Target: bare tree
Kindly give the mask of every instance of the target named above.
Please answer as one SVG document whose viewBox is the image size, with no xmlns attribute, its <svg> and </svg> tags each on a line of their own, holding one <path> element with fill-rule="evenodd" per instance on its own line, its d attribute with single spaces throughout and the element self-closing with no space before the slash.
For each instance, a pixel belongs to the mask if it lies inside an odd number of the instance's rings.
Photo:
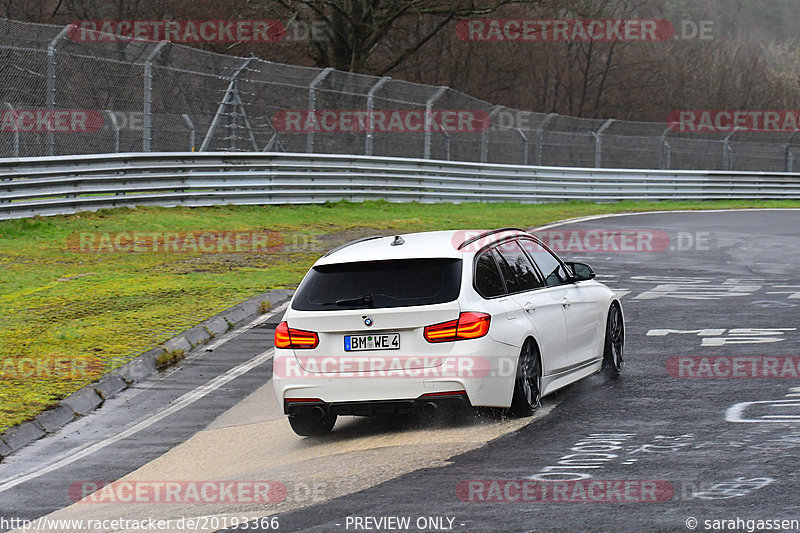
<svg viewBox="0 0 800 533">
<path fill-rule="evenodd" d="M 344 71 L 382 75 L 390 72 L 416 53 L 454 19 L 488 15 L 503 5 L 518 3 L 535 3 L 535 0 L 326 0 L 276 0 L 284 9 L 288 18 L 309 24 L 323 22 L 329 39 L 312 41 L 310 51 L 316 65 L 322 67 L 332 67 Z M 402 40 L 403 45 L 389 48 L 385 45 L 390 41 L 395 44 Z M 416 24 L 416 31 L 409 31 L 409 25 Z"/>
</svg>

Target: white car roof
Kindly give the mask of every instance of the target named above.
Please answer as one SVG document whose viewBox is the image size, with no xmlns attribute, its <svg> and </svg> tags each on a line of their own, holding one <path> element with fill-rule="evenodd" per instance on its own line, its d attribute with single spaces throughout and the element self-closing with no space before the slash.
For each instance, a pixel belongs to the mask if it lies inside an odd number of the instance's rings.
<svg viewBox="0 0 800 533">
<path fill-rule="evenodd" d="M 502 229 L 459 249 L 463 242 L 493 230 L 453 230 L 410 233 L 369 239 L 335 248 L 317 261 L 314 265 L 336 264 L 340 263 L 419 258 L 461 258 L 469 254 L 473 254 L 487 244 L 511 235 L 524 234 L 524 232 L 514 229 Z M 399 245 L 392 245 L 398 236 L 405 242 Z"/>
</svg>

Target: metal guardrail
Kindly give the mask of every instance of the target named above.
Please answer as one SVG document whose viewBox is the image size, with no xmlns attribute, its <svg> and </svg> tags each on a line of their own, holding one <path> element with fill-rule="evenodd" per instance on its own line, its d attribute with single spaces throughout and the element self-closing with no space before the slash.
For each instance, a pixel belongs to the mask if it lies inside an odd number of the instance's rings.
<svg viewBox="0 0 800 533">
<path fill-rule="evenodd" d="M 67 214 L 82 211 L 138 205 L 174 206 L 249 205 L 315 203 L 341 200 L 358 201 L 380 199 L 396 202 L 542 202 L 568 200 L 613 201 L 632 200 L 800 199 L 800 175 L 774 172 L 673 171 L 526 166 L 364 156 L 292 153 L 192 152 L 186 153 L 135 153 L 0 159 L 0 219 Z"/>
</svg>

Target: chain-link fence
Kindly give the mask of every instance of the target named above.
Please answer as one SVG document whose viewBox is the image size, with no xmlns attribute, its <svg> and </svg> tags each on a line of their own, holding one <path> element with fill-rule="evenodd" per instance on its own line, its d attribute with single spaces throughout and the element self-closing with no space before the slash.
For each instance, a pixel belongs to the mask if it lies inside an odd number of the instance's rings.
<svg viewBox="0 0 800 533">
<path fill-rule="evenodd" d="M 164 41 L 153 42 L 124 39 L 75 39 L 74 28 L 0 20 L 0 157 L 14 157 L 142 151 L 270 151 L 356 154 L 517 164 L 613 168 L 792 171 L 795 152 L 800 154 L 800 135 L 785 132 L 679 133 L 662 123 L 586 119 L 501 108 L 451 89 L 331 70 L 278 64 L 257 59 L 222 55 Z"/>
</svg>

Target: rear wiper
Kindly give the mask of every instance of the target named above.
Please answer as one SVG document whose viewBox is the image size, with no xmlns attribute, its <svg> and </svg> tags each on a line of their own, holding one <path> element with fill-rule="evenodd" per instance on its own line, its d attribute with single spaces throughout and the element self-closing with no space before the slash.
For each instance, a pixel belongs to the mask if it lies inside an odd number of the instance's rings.
<svg viewBox="0 0 800 533">
<path fill-rule="evenodd" d="M 341 299 L 334 302 L 338 305 L 360 305 L 364 304 L 371 305 L 373 304 L 373 299 L 372 294 L 353 298 Z"/>
<path fill-rule="evenodd" d="M 372 295 L 367 295 L 351 298 L 345 298 L 337 300 L 334 302 L 327 302 L 322 305 L 330 305 L 332 304 L 344 306 L 353 305 L 361 305 L 366 304 L 371 306 L 373 303 L 373 299 Z"/>
</svg>

